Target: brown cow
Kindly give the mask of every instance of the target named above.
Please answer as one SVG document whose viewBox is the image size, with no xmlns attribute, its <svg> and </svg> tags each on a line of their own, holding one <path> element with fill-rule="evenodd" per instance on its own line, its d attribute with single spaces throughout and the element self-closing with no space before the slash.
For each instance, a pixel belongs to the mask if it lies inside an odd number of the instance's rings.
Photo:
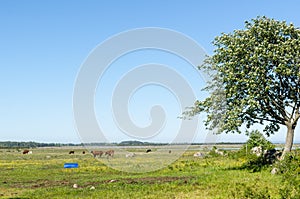
<svg viewBox="0 0 300 199">
<path fill-rule="evenodd" d="M 114 156 L 114 150 L 108 150 L 110 151 L 106 151 L 105 154 L 106 156 L 107 154 L 107 159 L 109 156 L 112 157 Z"/>
<path fill-rule="evenodd" d="M 29 150 L 25 150 L 24 149 L 23 154 L 28 154 L 29 152 Z"/>
<path fill-rule="evenodd" d="M 104 152 L 102 151 L 91 151 L 91 152 L 93 155 L 95 159 L 97 155 L 98 156 L 101 157 Z"/>
</svg>

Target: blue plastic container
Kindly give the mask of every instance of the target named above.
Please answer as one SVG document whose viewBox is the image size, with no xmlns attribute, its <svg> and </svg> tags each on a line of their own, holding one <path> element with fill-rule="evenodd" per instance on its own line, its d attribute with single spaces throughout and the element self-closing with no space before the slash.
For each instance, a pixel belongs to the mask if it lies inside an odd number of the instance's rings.
<svg viewBox="0 0 300 199">
<path fill-rule="evenodd" d="M 64 166 L 64 168 L 78 168 L 78 163 L 65 163 Z"/>
</svg>

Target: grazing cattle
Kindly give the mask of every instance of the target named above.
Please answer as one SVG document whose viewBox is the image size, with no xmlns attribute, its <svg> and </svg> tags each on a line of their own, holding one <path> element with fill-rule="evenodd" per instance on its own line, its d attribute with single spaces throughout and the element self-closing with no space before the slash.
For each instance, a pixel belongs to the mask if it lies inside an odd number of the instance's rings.
<svg viewBox="0 0 300 199">
<path fill-rule="evenodd" d="M 108 158 L 109 156 L 112 157 L 114 156 L 114 150 L 108 150 L 110 151 L 106 151 L 105 154 L 105 156 L 106 154 Z"/>
<path fill-rule="evenodd" d="M 29 150 L 25 150 L 24 149 L 23 154 L 28 154 L 29 152 Z"/>
<path fill-rule="evenodd" d="M 169 150 L 169 155 L 171 152 L 171 150 Z"/>
<path fill-rule="evenodd" d="M 103 153 L 103 151 L 91 151 L 91 152 L 93 155 L 95 159 L 97 155 L 98 156 L 101 157 Z"/>
<path fill-rule="evenodd" d="M 146 153 L 148 153 L 152 151 L 151 149 L 147 149 Z"/>
<path fill-rule="evenodd" d="M 70 151 L 69 154 L 75 154 L 75 151 Z"/>
<path fill-rule="evenodd" d="M 85 151 L 83 151 L 82 154 L 85 154 Z"/>
</svg>

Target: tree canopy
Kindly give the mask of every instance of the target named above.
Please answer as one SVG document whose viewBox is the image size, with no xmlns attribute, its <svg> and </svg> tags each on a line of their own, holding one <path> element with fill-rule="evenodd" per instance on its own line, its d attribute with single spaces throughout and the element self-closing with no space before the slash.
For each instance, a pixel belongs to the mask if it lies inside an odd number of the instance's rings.
<svg viewBox="0 0 300 199">
<path fill-rule="evenodd" d="M 202 101 L 196 101 L 193 107 L 184 113 L 185 116 L 193 116 L 202 112 L 207 112 L 206 124 L 210 129 L 217 128 L 219 133 L 224 132 L 241 132 L 241 128 L 244 123 L 248 129 L 254 124 L 258 123 L 265 126 L 264 131 L 268 136 L 279 130 L 281 124 L 286 126 L 288 130 L 285 151 L 290 151 L 293 143 L 294 131 L 300 115 L 300 30 L 292 24 L 288 24 L 284 21 L 279 21 L 265 17 L 258 17 L 249 21 L 245 21 L 245 30 L 236 30 L 231 33 L 223 33 L 214 39 L 213 43 L 216 48 L 213 55 L 207 58 L 204 64 L 198 67 L 209 73 L 212 78 L 205 90 L 210 92 L 210 96 Z"/>
</svg>

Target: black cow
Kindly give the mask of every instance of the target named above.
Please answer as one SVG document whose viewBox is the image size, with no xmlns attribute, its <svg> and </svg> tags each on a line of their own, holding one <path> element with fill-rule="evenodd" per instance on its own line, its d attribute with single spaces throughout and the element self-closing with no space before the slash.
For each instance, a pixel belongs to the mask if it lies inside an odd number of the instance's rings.
<svg viewBox="0 0 300 199">
<path fill-rule="evenodd" d="M 146 153 L 148 153 L 152 151 L 151 149 L 147 149 Z"/>
</svg>

